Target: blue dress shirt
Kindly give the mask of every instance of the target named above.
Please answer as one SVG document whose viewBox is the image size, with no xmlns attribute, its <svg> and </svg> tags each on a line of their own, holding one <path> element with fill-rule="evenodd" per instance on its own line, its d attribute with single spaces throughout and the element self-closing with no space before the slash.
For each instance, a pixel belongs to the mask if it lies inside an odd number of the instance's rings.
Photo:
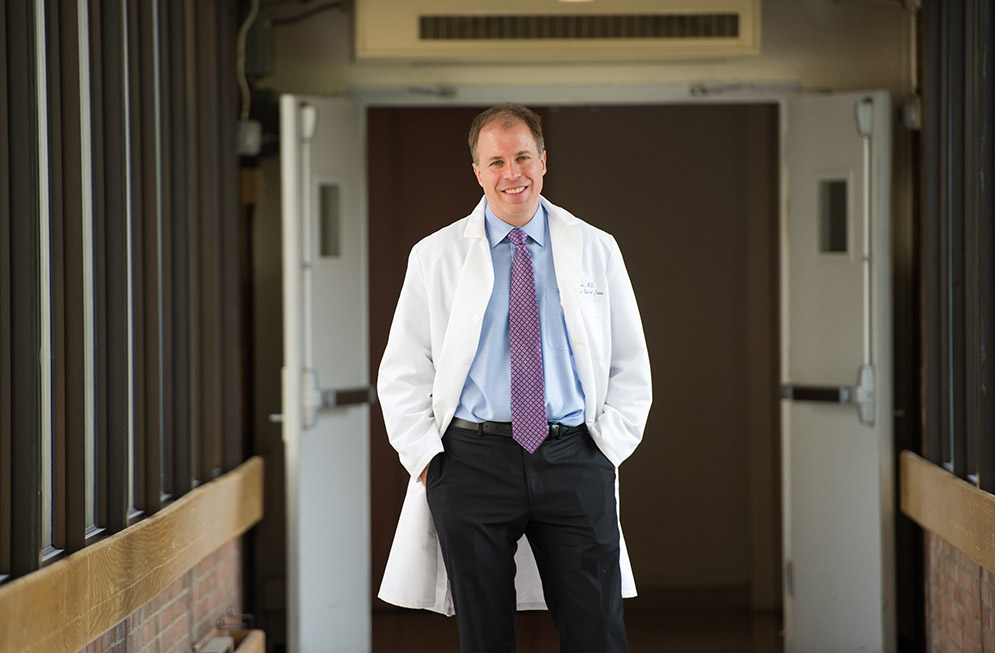
<svg viewBox="0 0 995 653">
<path fill-rule="evenodd" d="M 487 207 L 485 213 L 486 233 L 490 244 L 494 271 L 494 285 L 483 319 L 477 351 L 468 373 L 455 417 L 477 422 L 488 421 L 511 422 L 510 388 L 509 317 L 510 277 L 514 248 L 507 235 L 514 227 L 501 220 Z M 522 229 L 530 237 L 526 244 L 532 256 L 538 300 L 543 350 L 543 366 L 547 421 L 576 426 L 584 423 L 584 397 L 567 334 L 554 268 L 546 211 L 541 203 L 536 213 Z"/>
</svg>

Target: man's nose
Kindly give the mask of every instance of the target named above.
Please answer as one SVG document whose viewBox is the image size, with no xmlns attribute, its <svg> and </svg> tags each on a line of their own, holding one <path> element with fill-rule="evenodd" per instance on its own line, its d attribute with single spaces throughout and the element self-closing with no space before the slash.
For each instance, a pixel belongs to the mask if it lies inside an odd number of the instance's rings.
<svg viewBox="0 0 995 653">
<path fill-rule="evenodd" d="M 505 178 L 510 179 L 516 179 L 520 176 L 520 172 L 521 168 L 517 163 L 511 162 L 505 167 L 504 174 Z"/>
</svg>

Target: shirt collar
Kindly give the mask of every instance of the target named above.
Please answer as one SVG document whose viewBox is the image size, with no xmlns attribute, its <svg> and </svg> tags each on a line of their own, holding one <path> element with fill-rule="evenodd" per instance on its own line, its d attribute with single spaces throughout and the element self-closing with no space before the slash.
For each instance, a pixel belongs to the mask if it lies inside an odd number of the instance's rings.
<svg viewBox="0 0 995 653">
<path fill-rule="evenodd" d="M 485 209 L 485 219 L 486 231 L 489 243 L 492 248 L 496 246 L 503 241 L 514 227 L 496 216 L 488 205 Z M 521 229 L 539 245 L 544 246 L 545 237 L 546 213 L 544 206 L 540 202 L 535 214 Z"/>
</svg>

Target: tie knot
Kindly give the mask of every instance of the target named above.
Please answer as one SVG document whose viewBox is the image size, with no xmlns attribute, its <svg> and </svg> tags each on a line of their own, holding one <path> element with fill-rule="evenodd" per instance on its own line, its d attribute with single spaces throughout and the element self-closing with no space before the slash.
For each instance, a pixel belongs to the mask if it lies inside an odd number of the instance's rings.
<svg viewBox="0 0 995 653">
<path fill-rule="evenodd" d="M 508 237 L 509 239 L 516 247 L 524 245 L 528 236 L 526 233 L 519 228 L 515 228 L 509 232 Z"/>
</svg>

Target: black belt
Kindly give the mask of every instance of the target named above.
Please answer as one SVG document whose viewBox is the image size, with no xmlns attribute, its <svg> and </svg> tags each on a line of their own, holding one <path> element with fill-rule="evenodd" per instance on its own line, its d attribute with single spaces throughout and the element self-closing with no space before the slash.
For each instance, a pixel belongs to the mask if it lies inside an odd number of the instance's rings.
<svg viewBox="0 0 995 653">
<path fill-rule="evenodd" d="M 453 417 L 449 426 L 465 430 L 475 431 L 478 435 L 483 434 L 498 435 L 512 438 L 512 424 L 508 422 L 475 422 Z M 578 426 L 569 426 L 557 423 L 549 423 L 549 434 L 547 439 L 554 439 L 564 436 L 587 431 L 586 426 L 582 424 Z"/>
</svg>

